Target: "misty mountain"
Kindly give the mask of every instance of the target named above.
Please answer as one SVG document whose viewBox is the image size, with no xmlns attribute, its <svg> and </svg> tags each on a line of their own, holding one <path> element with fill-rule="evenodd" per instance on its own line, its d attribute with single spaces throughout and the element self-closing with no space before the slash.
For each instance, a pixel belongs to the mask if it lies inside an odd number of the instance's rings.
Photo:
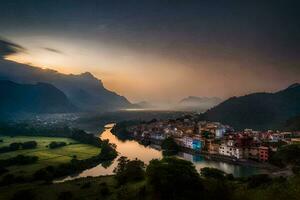
<svg viewBox="0 0 300 200">
<path fill-rule="evenodd" d="M 0 81 L 0 113 L 3 114 L 26 113 L 58 113 L 73 112 L 77 110 L 68 99 L 64 93 L 56 88 L 52 85 L 46 83 L 28 84 L 21 84 L 15 83 L 11 81 Z"/>
<path fill-rule="evenodd" d="M 287 120 L 292 118 L 300 114 L 300 84 L 294 84 L 289 87 L 285 89 L 275 93 L 257 93 L 251 94 L 244 96 L 238 97 L 234 97 L 230 98 L 217 106 L 207 111 L 202 117 L 207 120 L 215 121 L 219 121 L 223 123 L 228 124 L 238 129 L 250 128 L 257 129 L 274 129 L 283 127 Z"/>
<path fill-rule="evenodd" d="M 66 94 L 69 99 L 74 105 L 82 110 L 87 111 L 108 110 L 121 108 L 130 106 L 131 104 L 126 98 L 106 89 L 103 85 L 102 81 L 94 77 L 91 73 L 87 72 L 82 74 L 77 75 L 69 74 L 63 74 L 53 70 L 37 68 L 29 65 L 21 64 L 14 62 L 0 59 L 0 80 L 10 80 L 18 83 L 27 84 L 34 84 L 38 82 L 43 82 L 51 84 Z"/>
<path fill-rule="evenodd" d="M 178 103 L 178 107 L 181 109 L 186 110 L 205 111 L 208 109 L 213 107 L 217 105 L 222 102 L 222 99 L 221 99 L 217 97 L 202 97 L 190 96 L 188 97 L 183 99 Z"/>
<path fill-rule="evenodd" d="M 155 106 L 150 103 L 146 101 L 143 101 L 133 104 L 133 106 L 131 107 L 136 108 L 155 108 Z"/>
</svg>

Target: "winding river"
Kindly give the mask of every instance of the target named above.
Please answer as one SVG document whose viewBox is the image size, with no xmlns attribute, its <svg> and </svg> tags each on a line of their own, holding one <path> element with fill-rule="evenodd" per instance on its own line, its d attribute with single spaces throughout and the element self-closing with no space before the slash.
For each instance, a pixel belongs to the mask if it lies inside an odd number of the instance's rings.
<svg viewBox="0 0 300 200">
<path fill-rule="evenodd" d="M 114 124 L 107 124 L 103 132 L 100 136 L 101 139 L 109 139 L 110 143 L 116 144 L 116 149 L 119 153 L 119 157 L 124 156 L 128 157 L 129 159 L 133 159 L 137 158 L 143 161 L 148 164 L 150 160 L 157 158 L 162 158 L 162 153 L 161 151 L 151 147 L 146 147 L 133 140 L 129 140 L 123 141 L 116 136 L 111 133 L 111 130 Z M 227 173 L 231 173 L 236 177 L 242 177 L 260 173 L 266 173 L 266 171 L 262 169 L 251 166 L 244 166 L 226 163 L 227 162 L 207 160 L 202 156 L 185 153 L 181 153 L 177 156 L 184 158 L 186 160 L 193 162 L 197 169 L 198 170 L 204 167 L 211 167 L 219 169 Z M 101 164 L 93 168 L 85 170 L 79 174 L 72 176 L 67 177 L 61 181 L 71 180 L 82 177 L 94 176 L 109 175 L 113 174 L 113 171 L 117 164 L 117 157 L 112 163 L 105 165 Z"/>
</svg>

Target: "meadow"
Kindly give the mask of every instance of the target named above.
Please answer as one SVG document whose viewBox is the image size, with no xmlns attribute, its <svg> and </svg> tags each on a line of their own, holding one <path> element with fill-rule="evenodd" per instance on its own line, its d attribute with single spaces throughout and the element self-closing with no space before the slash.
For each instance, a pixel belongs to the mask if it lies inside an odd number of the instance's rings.
<svg viewBox="0 0 300 200">
<path fill-rule="evenodd" d="M 50 165 L 55 166 L 64 163 L 68 163 L 71 159 L 75 157 L 80 160 L 86 159 L 99 154 L 102 149 L 86 144 L 82 144 L 74 140 L 69 138 L 51 137 L 42 137 L 20 136 L 16 136 L 12 137 L 6 136 L 0 136 L 0 140 L 4 140 L 0 143 L 0 147 L 9 146 L 12 142 L 17 142 L 36 141 L 38 144 L 37 148 L 33 149 L 21 150 L 14 151 L 0 154 L 0 160 L 14 157 L 18 155 L 35 156 L 39 158 L 37 162 L 33 164 L 21 166 L 14 166 L 8 167 L 9 173 L 16 175 L 32 175 L 36 171 L 42 168 L 46 167 Z M 67 146 L 62 147 L 54 149 L 51 149 L 47 147 L 53 141 L 59 142 L 63 142 L 67 143 Z"/>
</svg>

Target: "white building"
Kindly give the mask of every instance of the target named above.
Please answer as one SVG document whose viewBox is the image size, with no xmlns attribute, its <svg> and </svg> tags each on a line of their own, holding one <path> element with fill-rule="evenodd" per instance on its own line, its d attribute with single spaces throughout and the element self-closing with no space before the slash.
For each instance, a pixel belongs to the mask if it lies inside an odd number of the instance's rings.
<svg viewBox="0 0 300 200">
<path fill-rule="evenodd" d="M 243 158 L 243 153 L 241 148 L 236 147 L 232 146 L 228 146 L 227 144 L 221 144 L 219 148 L 219 154 L 222 155 L 233 157 L 239 159 Z"/>
<path fill-rule="evenodd" d="M 152 139 L 159 140 L 164 140 L 166 138 L 164 134 L 154 133 L 150 135 L 151 140 Z"/>
<path fill-rule="evenodd" d="M 223 127 L 218 127 L 215 132 L 215 137 L 218 138 L 218 139 L 223 137 L 226 131 L 227 130 Z"/>
<path fill-rule="evenodd" d="M 191 148 L 192 150 L 193 146 L 193 138 L 189 137 L 184 137 L 180 140 L 182 141 L 184 146 L 187 148 Z"/>
</svg>

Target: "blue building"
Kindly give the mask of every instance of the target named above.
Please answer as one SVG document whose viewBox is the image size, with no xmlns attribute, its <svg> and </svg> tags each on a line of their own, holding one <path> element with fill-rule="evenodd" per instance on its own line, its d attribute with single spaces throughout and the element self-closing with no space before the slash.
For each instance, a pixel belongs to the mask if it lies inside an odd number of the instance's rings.
<svg viewBox="0 0 300 200">
<path fill-rule="evenodd" d="M 200 151 L 202 148 L 203 144 L 201 140 L 197 139 L 193 139 L 192 147 L 195 151 L 196 150 Z"/>
</svg>

